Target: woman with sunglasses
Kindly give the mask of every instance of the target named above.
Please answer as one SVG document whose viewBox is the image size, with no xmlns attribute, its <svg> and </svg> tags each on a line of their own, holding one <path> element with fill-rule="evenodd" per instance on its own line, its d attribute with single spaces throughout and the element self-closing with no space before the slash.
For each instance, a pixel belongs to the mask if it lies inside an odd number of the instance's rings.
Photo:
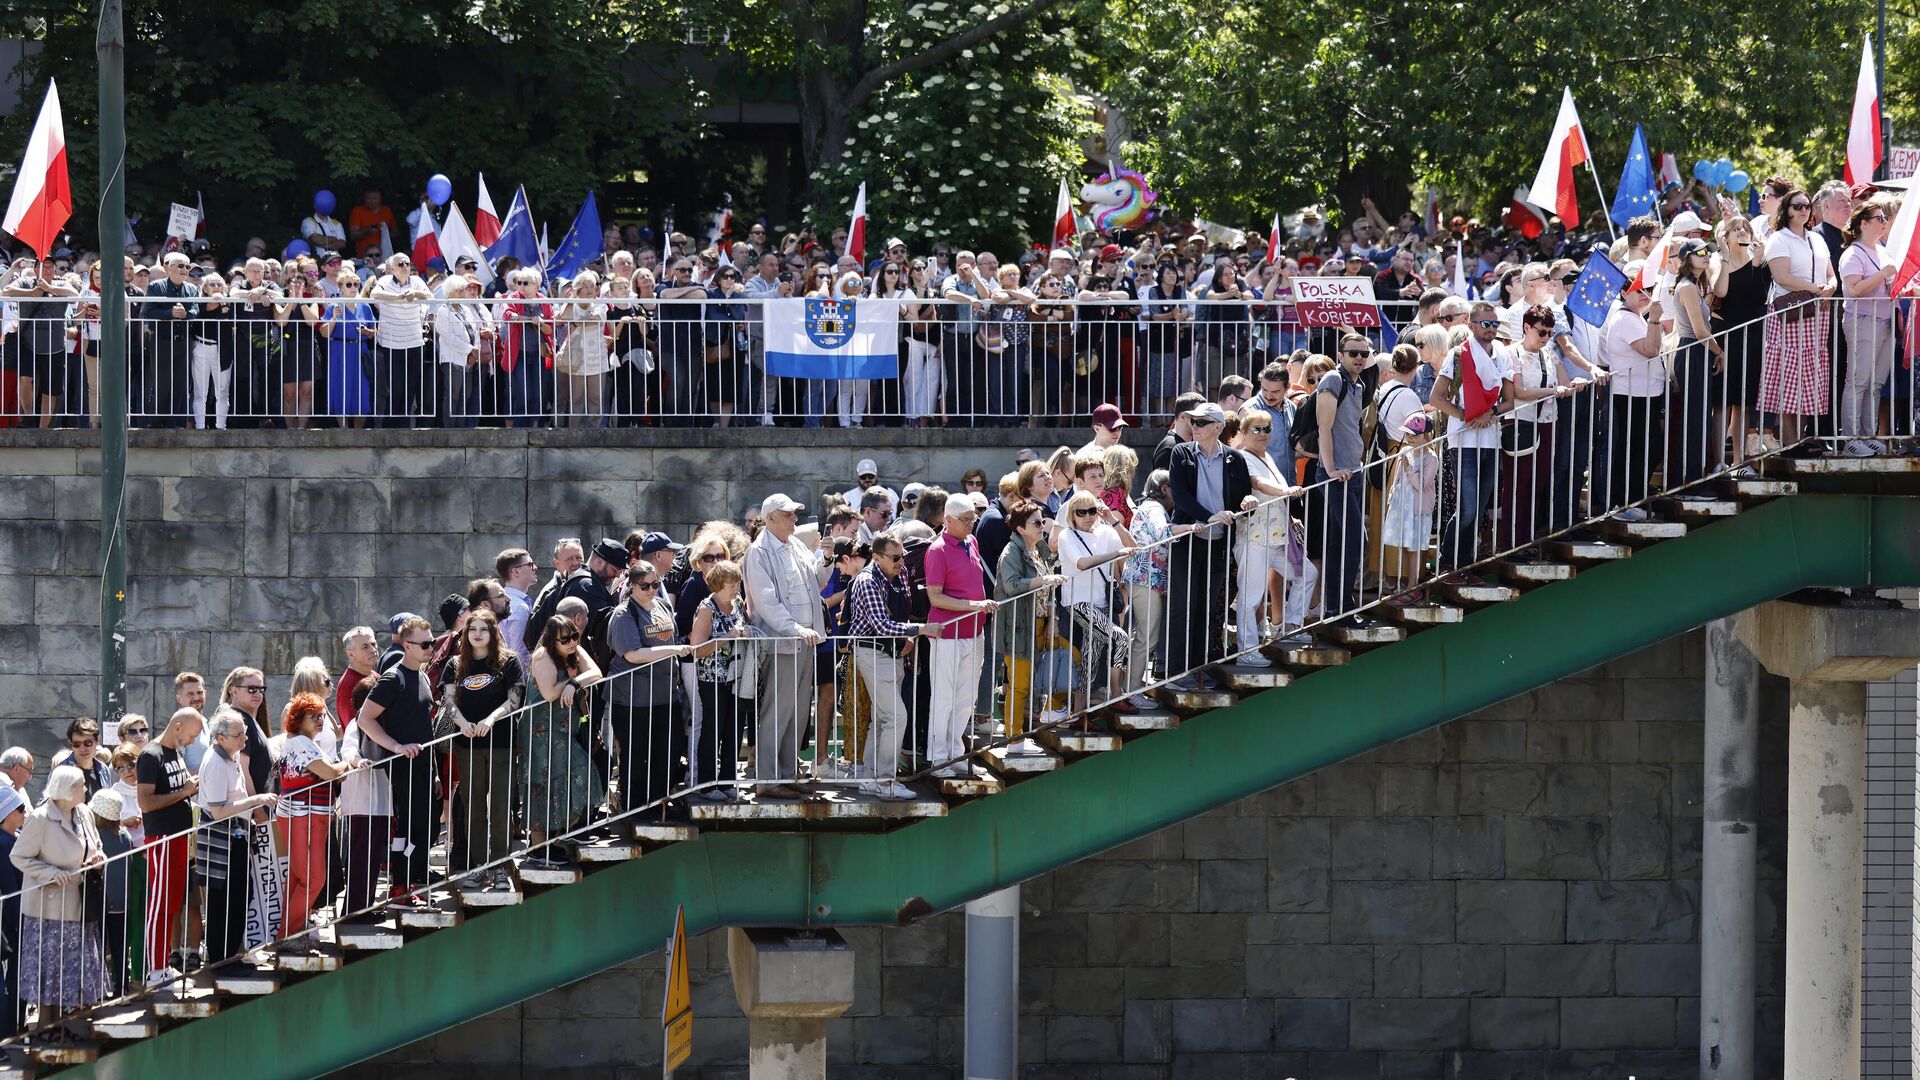
<svg viewBox="0 0 1920 1080">
<path fill-rule="evenodd" d="M 1501 491 L 1496 502 L 1500 514 L 1495 526 L 1496 551 L 1508 551 L 1532 545 L 1547 517 L 1547 493 L 1552 482 L 1558 400 L 1571 394 L 1574 387 L 1564 384 L 1552 344 L 1556 315 L 1546 304 L 1535 304 L 1522 314 L 1521 339 L 1509 355 L 1511 410 L 1502 428 Z"/>
<path fill-rule="evenodd" d="M 715 784 L 695 793 L 694 798 L 714 802 L 737 802 L 740 793 L 732 784 L 738 777 L 741 731 L 752 731 L 757 687 L 750 676 L 757 671 L 757 656 L 744 641 L 764 634 L 748 623 L 742 596 L 742 575 L 738 564 L 727 558 L 725 550 L 710 550 L 695 561 L 706 593 L 694 606 L 689 641 L 694 656 L 700 707 L 691 741 L 691 785 Z"/>
<path fill-rule="evenodd" d="M 1124 712 L 1136 711 L 1136 706 L 1122 698 L 1126 688 L 1124 662 L 1130 651 L 1130 636 L 1115 621 L 1124 592 L 1115 575 L 1119 568 L 1109 566 L 1131 553 L 1137 545 L 1130 532 L 1120 525 L 1119 516 L 1092 491 L 1078 489 L 1067 499 L 1061 517 L 1063 527 L 1055 545 L 1064 579 L 1060 600 L 1067 638 L 1080 659 L 1071 713 L 1081 713 L 1092 703 L 1109 701 L 1108 708 Z"/>
<path fill-rule="evenodd" d="M 522 814 L 529 836 L 529 866 L 538 869 L 555 869 L 561 864 L 547 856 L 544 846 L 549 835 L 569 832 L 606 793 L 587 750 L 585 739 L 590 739 L 587 688 L 602 680 L 601 672 L 582 646 L 582 631 L 570 617 L 555 614 L 548 619 L 531 660 L 531 673 L 540 697 L 516 735 L 517 751 L 522 761 L 516 772 L 525 779 L 525 799 Z"/>
<path fill-rule="evenodd" d="M 315 904 L 332 875 L 331 826 L 338 789 L 336 783 L 350 768 L 316 740 L 326 727 L 327 711 L 324 694 L 309 692 L 295 693 L 281 719 L 285 740 L 278 763 L 278 791 L 280 798 L 274 821 L 277 846 L 285 855 L 287 872 L 283 918 L 277 934 L 283 939 L 304 933 Z M 304 938 L 296 947 L 311 950 L 318 942 Z"/>
<path fill-rule="evenodd" d="M 901 291 L 903 301 L 900 314 L 904 345 L 904 361 L 901 382 L 901 406 L 909 426 L 926 427 L 937 413 L 942 374 L 939 355 L 940 323 L 938 306 L 927 301 L 933 296 L 929 272 L 923 262 L 915 260 L 908 272 Z"/>
<path fill-rule="evenodd" d="M 495 611 L 486 606 L 471 608 L 453 661 L 442 666 L 440 704 L 459 735 L 451 743 L 461 781 L 455 791 L 449 852 L 450 872 L 462 875 L 461 884 L 467 888 L 508 888 L 506 858 L 511 852 L 513 833 L 513 788 L 512 743 L 509 731 L 494 732 L 497 725 L 508 721 L 523 705 L 526 687 L 518 657 L 503 638 Z M 494 863 L 490 876 L 482 869 Z"/>
<path fill-rule="evenodd" d="M 266 733 L 266 719 L 273 715 L 268 708 L 264 675 L 258 668 L 238 667 L 231 670 L 223 685 L 220 705 L 214 714 L 216 718 L 225 713 L 234 713 L 245 721 L 247 738 L 245 750 L 250 781 L 254 792 L 269 792 L 273 790 L 273 757 Z M 261 813 L 255 819 L 263 823 L 268 819 Z"/>
<path fill-rule="evenodd" d="M 287 268 L 288 282 L 287 302 L 273 304 L 273 316 L 284 336 L 279 359 L 282 415 L 287 429 L 310 428 L 314 402 L 314 386 L 320 351 L 321 308 L 324 301 L 320 287 L 318 266 L 311 260 L 303 257 Z"/>
<path fill-rule="evenodd" d="M 1831 311 L 1826 301 L 1835 289 L 1829 253 L 1823 239 L 1812 230 L 1812 200 L 1806 192 L 1795 188 L 1786 194 L 1778 205 L 1764 253 L 1773 278 L 1769 292 L 1759 406 L 1764 411 L 1780 413 L 1786 440 L 1792 443 L 1815 430 L 1806 418 L 1825 414 L 1829 408 L 1830 355 L 1829 346 Z"/>
<path fill-rule="evenodd" d="M 1287 499 L 1259 494 L 1260 505 L 1242 521 L 1235 535 L 1235 555 L 1238 575 L 1235 607 L 1237 649 L 1242 653 L 1235 662 L 1246 666 L 1267 667 L 1272 663 L 1256 648 L 1268 637 L 1262 631 L 1262 611 L 1276 580 L 1286 592 L 1280 636 L 1293 633 L 1302 625 L 1318 575 L 1314 563 L 1304 556 L 1304 536 L 1297 535 Z M 1268 411 L 1252 401 L 1238 410 L 1238 434 L 1233 446 L 1246 460 L 1250 476 L 1284 488 L 1295 488 L 1289 476 L 1270 451 L 1274 420 Z"/>
<path fill-rule="evenodd" d="M 675 766 L 686 744 L 687 726 L 675 707 L 672 687 L 680 679 L 678 661 L 691 655 L 691 646 L 678 643 L 673 608 L 662 595 L 662 578 L 652 563 L 642 561 L 628 574 L 626 598 L 613 608 L 606 626 L 612 657 L 608 674 L 617 765 L 621 782 L 621 803 L 628 812 L 665 800 L 673 788 Z"/>
<path fill-rule="evenodd" d="M 909 323 L 906 318 L 906 310 L 914 296 L 908 284 L 908 270 L 904 262 L 889 260 L 876 271 L 867 289 L 871 298 L 896 300 L 899 313 L 898 352 L 904 361 L 910 351 Z M 870 389 L 871 413 L 891 424 L 900 423 L 902 415 L 912 415 L 904 410 L 903 377 L 873 380 Z"/>
<path fill-rule="evenodd" d="M 1874 437 L 1878 430 L 1878 395 L 1894 374 L 1895 306 L 1888 286 L 1899 265 L 1886 259 L 1886 244 L 1891 211 L 1887 201 L 1877 198 L 1856 203 L 1845 232 L 1850 243 L 1841 255 L 1839 271 L 1846 299 L 1841 325 L 1849 347 L 1841 399 L 1840 434 L 1850 437 L 1843 448 L 1848 456 L 1861 457 L 1885 453 L 1886 445 Z M 1897 416 L 1893 436 L 1912 435 L 1911 422 L 1901 424 Z M 1894 393 L 1894 403 L 1911 402 L 1911 393 Z"/>
<path fill-rule="evenodd" d="M 1708 297 L 1713 276 L 1713 253 L 1707 244 L 1695 238 L 1680 243 L 1673 295 L 1678 342 L 1674 355 L 1675 379 L 1672 408 L 1677 412 L 1672 437 L 1675 444 L 1666 455 L 1668 488 L 1697 481 L 1706 475 L 1710 457 L 1719 458 L 1716 433 L 1722 430 L 1716 414 L 1720 396 L 1715 390 L 1723 387 L 1728 357 L 1722 340 L 1713 336 Z M 1702 496 L 1685 491 L 1677 497 L 1691 500 Z"/>
</svg>

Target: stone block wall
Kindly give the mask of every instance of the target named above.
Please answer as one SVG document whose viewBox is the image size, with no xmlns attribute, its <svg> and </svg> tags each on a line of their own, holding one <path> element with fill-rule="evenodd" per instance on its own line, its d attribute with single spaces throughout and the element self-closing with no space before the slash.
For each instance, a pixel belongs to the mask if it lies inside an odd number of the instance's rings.
<svg viewBox="0 0 1920 1080">
<path fill-rule="evenodd" d="M 1043 876 L 1022 887 L 1021 1076 L 1043 1080 L 1502 1080 L 1677 1080 L 1697 1075 L 1702 653 L 1698 635 L 1686 635 Z M 658 954 L 432 1038 L 355 1070 L 357 1075 L 428 1080 L 471 1071 L 528 1078 L 657 1076 L 662 976 Z M 831 1075 L 876 1080 L 958 1080 L 963 1050 L 964 916 L 952 911 L 905 929 L 851 929 L 860 967 L 856 1003 L 831 1029 Z M 1763 1075 L 1779 1075 L 1783 1003 L 1785 683 L 1763 675 L 1759 1010 Z M 688 1076 L 745 1080 L 745 1034 L 726 970 L 724 934 L 695 940 L 695 1059 Z"/>
<path fill-rule="evenodd" d="M 701 521 L 721 516 L 738 521 L 744 507 L 780 490 L 818 507 L 824 494 L 852 488 L 856 460 L 873 456 L 890 487 L 918 479 L 956 489 L 964 469 L 978 464 L 995 478 L 1011 469 L 1018 448 L 1084 443 L 1086 431 L 871 429 L 855 432 L 757 428 L 720 430 L 510 431 L 134 431 L 127 466 L 127 659 L 130 711 L 164 715 L 173 708 L 171 678 L 184 668 L 202 672 L 216 691 L 226 672 L 242 664 L 264 669 L 275 709 L 286 702 L 286 678 L 298 658 L 313 654 L 340 670 L 339 634 L 361 622 L 382 629 L 391 614 L 409 610 L 433 619 L 440 600 L 491 569 L 498 551 L 524 545 L 546 566 L 557 537 L 622 537 L 634 526 L 663 530 L 683 541 Z M 23 744 L 40 756 L 59 746 L 68 719 L 97 711 L 100 484 L 97 441 L 89 431 L 0 431 L 0 745 Z"/>
</svg>

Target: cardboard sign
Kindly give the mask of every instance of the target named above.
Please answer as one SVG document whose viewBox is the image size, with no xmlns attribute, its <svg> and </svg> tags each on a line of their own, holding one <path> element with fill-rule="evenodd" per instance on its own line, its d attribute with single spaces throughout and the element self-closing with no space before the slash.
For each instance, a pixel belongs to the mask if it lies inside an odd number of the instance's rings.
<svg viewBox="0 0 1920 1080">
<path fill-rule="evenodd" d="M 1909 147 L 1895 146 L 1890 148 L 1890 153 L 1886 165 L 1886 176 L 1890 179 L 1903 179 L 1912 177 L 1920 172 L 1920 147 Z"/>
<path fill-rule="evenodd" d="M 1368 277 L 1296 277 L 1292 283 L 1298 322 L 1305 327 L 1380 327 L 1380 315 L 1373 291 L 1373 280 Z"/>
<path fill-rule="evenodd" d="M 197 229 L 200 216 L 198 210 L 194 207 L 174 203 L 170 205 L 170 212 L 166 236 L 179 238 L 184 241 L 192 239 Z"/>
</svg>

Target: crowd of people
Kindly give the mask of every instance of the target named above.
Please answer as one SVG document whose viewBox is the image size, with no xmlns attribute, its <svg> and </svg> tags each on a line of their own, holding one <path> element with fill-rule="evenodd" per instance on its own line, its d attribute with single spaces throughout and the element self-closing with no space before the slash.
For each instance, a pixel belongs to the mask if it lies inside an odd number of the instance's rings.
<svg viewBox="0 0 1920 1080">
<path fill-rule="evenodd" d="M 700 802 L 919 798 L 907 780 L 976 778 L 970 755 L 989 739 L 1023 754 L 1034 730 L 1153 708 L 1152 690 L 1206 691 L 1215 663 L 1271 667 L 1270 646 L 1305 646 L 1325 627 L 1366 629 L 1389 608 L 1432 606 L 1431 585 L 1474 586 L 1488 557 L 1537 558 L 1542 540 L 1612 517 L 1644 521 L 1652 494 L 1701 499 L 1698 483 L 1773 452 L 1888 454 L 1913 436 L 1911 356 L 1882 248 L 1893 207 L 1885 195 L 1768 181 L 1762 218 L 1673 206 L 1666 224 L 1636 220 L 1612 246 L 1627 283 L 1598 326 L 1569 316 L 1580 243 L 1541 243 L 1470 297 L 1433 287 L 1409 226 L 1335 233 L 1333 251 L 1410 304 L 1394 343 L 1379 328 L 1294 326 L 1282 299 L 1301 258 L 1161 249 L 1151 235 L 999 268 L 985 252 L 915 259 L 891 240 L 870 282 L 856 266 L 834 288 L 953 286 L 968 302 L 946 306 L 917 357 L 924 374 L 1012 346 L 1031 296 L 1104 294 L 1094 334 L 1162 407 L 1167 427 L 1144 462 L 1131 408 L 1108 399 L 1079 414 L 1089 441 L 968 471 L 952 489 L 884 477 L 875 459 L 860 460 L 849 488 L 814 507 L 779 493 L 678 540 L 641 527 L 619 539 L 554 538 L 547 581 L 529 549 L 508 548 L 429 618 L 400 611 L 342 631 L 339 657 L 303 657 L 282 694 L 257 667 L 234 668 L 214 698 L 200 674 L 180 672 L 166 722 L 76 719 L 35 800 L 33 757 L 20 747 L 0 753 L 0 928 L 10 948 L 5 1023 L 47 1025 L 103 999 L 259 948 L 311 949 L 309 929 L 376 909 L 429 904 L 441 884 L 481 892 L 512 887 L 508 868 L 558 869 L 570 842 L 642 813 L 675 819 Z M 485 309 L 433 303 L 474 288 L 463 266 L 429 281 L 396 255 L 370 285 L 341 264 L 276 266 L 250 258 L 235 305 L 306 310 L 308 298 L 368 288 L 384 314 L 355 332 L 377 345 L 402 317 L 416 334 Z M 529 350 L 565 319 L 532 271 L 517 270 L 495 339 Z M 187 311 L 193 260 L 175 252 L 139 294 L 197 350 L 205 305 Z M 709 327 L 739 276 L 674 250 L 668 278 L 714 277 L 690 327 Z M 1165 342 L 1195 302 L 1241 312 L 1242 338 Z M 57 276 L 3 289 L 26 328 L 34 305 L 85 305 L 74 281 Z M 776 401 L 733 397 L 734 420 L 768 409 L 801 423 L 826 399 L 803 386 Z M 650 270 L 622 249 L 606 259 L 610 279 L 654 298 Z M 780 249 L 758 259 L 751 241 L 735 258 L 776 288 L 792 284 Z M 664 350 L 637 397 L 673 391 L 675 367 Z M 933 401 L 989 388 L 941 377 Z M 600 282 L 588 271 L 567 285 L 577 303 Z M 526 402 L 565 389 L 513 381 Z M 1650 258 L 1671 261 L 1672 278 L 1640 274 Z M 826 263 L 799 255 L 809 287 Z M 640 340 L 663 342 L 664 308 Z M 696 371 L 734 370 L 695 354 Z"/>
<path fill-rule="evenodd" d="M 1755 444 L 1812 427 L 1866 436 L 1911 433 L 1908 412 L 1868 427 L 1865 412 L 1911 405 L 1907 302 L 1890 297 L 1884 251 L 1891 197 L 1832 181 L 1810 194 L 1784 178 L 1759 184 L 1761 214 L 1748 218 L 1724 196 L 1670 185 L 1658 216 L 1635 220 L 1617 237 L 1566 231 L 1554 217 L 1538 235 L 1455 217 L 1434 235 L 1409 211 L 1390 223 L 1370 200 L 1338 228 L 1312 208 L 1291 219 L 1274 252 L 1261 235 L 1222 239 L 1170 229 L 1082 237 L 1072 248 L 1027 250 L 1008 260 L 943 243 L 918 254 L 891 237 L 864 263 L 846 251 L 845 231 L 771 233 L 763 223 L 704 245 L 675 232 L 657 249 L 637 225 L 609 227 L 601 256 L 567 280 L 506 260 L 414 267 L 409 256 L 368 250 L 366 231 L 317 213 L 301 224 L 303 252 L 276 259 L 259 238 L 225 266 L 203 244 L 143 264 L 128 254 L 131 407 L 136 423 L 158 426 L 424 426 L 1034 425 L 1072 423 L 1097 403 L 1115 403 L 1133 420 L 1164 421 L 1179 393 L 1208 390 L 1229 374 L 1246 378 L 1303 350 L 1331 356 L 1342 330 L 1302 325 L 1292 296 L 1296 276 L 1367 276 L 1388 326 L 1359 328 L 1380 348 L 1410 337 L 1439 299 L 1490 299 L 1500 311 L 1505 339 L 1518 343 L 1521 312 L 1545 302 L 1583 358 L 1595 355 L 1602 328 L 1566 316 L 1566 289 L 1596 251 L 1620 268 L 1654 255 L 1674 393 L 1701 394 L 1735 364 L 1740 383 L 1721 390 Z M 98 411 L 98 265 L 63 248 L 47 260 L 15 259 L 0 290 L 0 423 L 83 424 Z M 898 377 L 870 380 L 789 379 L 768 374 L 762 301 L 784 297 L 885 298 L 899 308 Z"/>
</svg>

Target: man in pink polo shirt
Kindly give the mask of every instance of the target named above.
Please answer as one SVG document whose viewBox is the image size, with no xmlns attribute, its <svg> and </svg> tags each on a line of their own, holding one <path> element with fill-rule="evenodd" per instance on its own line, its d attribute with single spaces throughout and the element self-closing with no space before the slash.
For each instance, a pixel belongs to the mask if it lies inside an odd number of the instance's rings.
<svg viewBox="0 0 1920 1080">
<path fill-rule="evenodd" d="M 983 563 L 971 534 L 979 514 L 969 496 L 955 493 L 946 502 L 944 531 L 929 548 L 925 557 L 926 588 L 931 607 L 929 621 L 940 625 L 940 635 L 928 641 L 932 693 L 929 720 L 929 761 L 950 763 L 935 772 L 936 776 L 954 778 L 972 775 L 972 766 L 958 760 L 964 755 L 963 735 L 970 721 L 985 654 L 986 616 L 997 610 L 998 603 L 987 598 Z"/>
</svg>

